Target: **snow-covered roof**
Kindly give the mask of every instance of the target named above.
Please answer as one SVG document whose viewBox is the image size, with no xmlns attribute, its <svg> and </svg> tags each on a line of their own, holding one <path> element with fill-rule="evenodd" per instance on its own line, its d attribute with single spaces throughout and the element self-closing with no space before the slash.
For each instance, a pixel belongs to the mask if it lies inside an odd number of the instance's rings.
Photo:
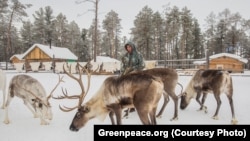
<svg viewBox="0 0 250 141">
<path fill-rule="evenodd" d="M 119 60 L 106 56 L 96 56 L 96 62 L 121 62 Z M 93 62 L 93 60 L 90 61 Z"/>
<path fill-rule="evenodd" d="M 19 59 L 20 60 L 22 60 L 23 56 L 23 54 L 16 54 L 12 56 L 11 56 L 10 60 L 11 60 L 15 57 Z"/>
<path fill-rule="evenodd" d="M 218 53 L 220 54 L 216 54 L 209 57 L 210 59 L 210 60 L 221 57 L 225 56 L 228 57 L 236 59 L 244 63 L 247 63 L 248 61 L 248 60 L 237 55 L 228 53 Z"/>
<path fill-rule="evenodd" d="M 24 58 L 30 51 L 31 51 L 36 47 L 38 47 L 40 49 L 46 54 L 50 57 L 53 58 L 53 56 L 57 59 L 63 59 L 76 60 L 78 59 L 76 55 L 71 52 L 68 48 L 60 47 L 51 46 L 51 49 L 50 46 L 39 44 L 35 44 L 27 50 L 23 55 Z"/>
<path fill-rule="evenodd" d="M 247 63 L 248 61 L 248 60 L 237 55 L 228 53 L 221 53 L 217 54 L 209 56 L 209 60 L 211 60 L 221 57 L 225 56 L 228 57 L 233 58 L 240 61 L 244 63 Z M 193 64 L 201 65 L 202 64 L 206 63 L 206 61 L 194 61 Z"/>
</svg>

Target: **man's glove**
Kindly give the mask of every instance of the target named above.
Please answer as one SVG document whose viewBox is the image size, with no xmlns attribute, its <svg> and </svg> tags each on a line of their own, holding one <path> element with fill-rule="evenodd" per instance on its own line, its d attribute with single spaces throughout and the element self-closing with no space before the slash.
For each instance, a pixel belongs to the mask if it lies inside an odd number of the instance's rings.
<svg viewBox="0 0 250 141">
<path fill-rule="evenodd" d="M 129 67 L 127 68 L 126 68 L 124 72 L 123 71 L 122 75 L 125 75 L 133 71 L 134 69 L 130 67 Z"/>
</svg>

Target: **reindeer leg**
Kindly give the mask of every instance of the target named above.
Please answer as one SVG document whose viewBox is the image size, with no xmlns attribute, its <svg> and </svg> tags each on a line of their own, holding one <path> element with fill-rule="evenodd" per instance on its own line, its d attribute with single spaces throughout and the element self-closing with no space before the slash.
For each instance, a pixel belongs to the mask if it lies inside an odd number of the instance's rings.
<svg viewBox="0 0 250 141">
<path fill-rule="evenodd" d="M 217 106 L 216 111 L 212 118 L 218 120 L 218 113 L 221 105 L 221 101 L 219 93 L 214 93 L 215 98 L 217 102 Z"/>
<path fill-rule="evenodd" d="M 121 114 L 122 116 L 122 109 L 120 105 L 118 104 L 113 104 L 109 106 L 110 111 L 109 116 L 111 120 L 112 125 L 116 125 L 114 124 L 121 125 L 122 123 L 122 119 L 121 121 L 122 117 Z M 114 116 L 114 114 L 116 118 L 116 122 L 115 124 Z"/>
<path fill-rule="evenodd" d="M 227 98 L 228 98 L 231 109 L 232 117 L 231 123 L 233 124 L 237 124 L 238 122 L 236 118 L 235 117 L 234 106 L 232 96 L 232 94 L 227 94 Z"/>
<path fill-rule="evenodd" d="M 4 122 L 5 124 L 9 124 L 10 122 L 8 115 L 8 111 L 9 105 L 14 96 L 15 95 L 11 95 L 10 92 L 12 92 L 9 88 L 9 92 L 6 103 L 5 104 L 5 115 Z"/>
<path fill-rule="evenodd" d="M 109 115 L 112 125 L 115 125 L 114 114 L 114 112 L 112 111 L 110 111 Z"/>
<path fill-rule="evenodd" d="M 10 122 L 8 115 L 8 105 L 5 105 L 5 117 L 4 122 L 5 124 L 9 124 Z"/>
<path fill-rule="evenodd" d="M 149 113 L 148 112 L 144 110 L 144 111 L 137 110 L 137 112 L 141 121 L 143 125 L 150 125 L 151 123 L 148 116 Z"/>
<path fill-rule="evenodd" d="M 153 108 L 151 112 L 149 114 L 151 122 L 152 125 L 156 125 L 157 123 L 155 113 L 156 115 L 156 111 L 157 107 Z"/>
<path fill-rule="evenodd" d="M 201 103 L 202 105 L 201 110 L 204 110 L 206 114 L 208 112 L 207 109 L 206 105 L 205 107 L 204 104 L 207 97 L 207 94 L 209 93 L 203 92 L 203 95 Z"/>
<path fill-rule="evenodd" d="M 5 124 L 9 124 L 10 122 L 8 115 L 8 110 L 9 102 L 6 102 L 5 107 L 5 115 L 4 122 Z"/>
<path fill-rule="evenodd" d="M 172 89 L 172 91 L 170 90 L 164 90 L 167 91 L 167 94 L 164 94 L 164 99 L 165 97 L 165 95 L 169 94 L 169 95 L 172 99 L 174 102 L 174 115 L 172 119 L 171 117 L 171 121 L 176 120 L 178 120 L 178 97 Z M 169 97 L 167 97 L 167 104 L 169 101 Z M 162 113 L 165 107 L 163 108 L 162 106 L 162 111 L 161 111 Z M 159 112 L 158 116 L 160 114 Z M 164 102 L 165 104 L 165 101 Z"/>
<path fill-rule="evenodd" d="M 197 102 L 200 106 L 199 111 L 200 109 L 201 111 L 202 107 L 200 100 L 201 93 L 197 92 L 196 100 Z"/>
<path fill-rule="evenodd" d="M 3 96 L 3 102 L 1 108 L 4 109 L 5 107 L 5 90 L 6 89 L 2 90 Z"/>
<path fill-rule="evenodd" d="M 201 90 L 197 90 L 197 94 L 196 98 L 195 98 L 198 103 L 199 103 L 200 107 L 198 110 L 199 111 L 200 111 L 204 110 L 205 106 L 204 108 L 204 105 L 203 105 L 206 99 L 206 94 L 203 94 L 202 101 L 201 103 L 200 98 L 202 93 Z M 206 113 L 206 112 L 205 111 L 205 113 Z"/>
<path fill-rule="evenodd" d="M 122 113 L 122 109 L 120 107 L 116 109 L 115 112 L 116 117 L 117 125 L 122 125 L 122 115 L 121 117 Z"/>
<path fill-rule="evenodd" d="M 159 112 L 156 116 L 157 118 L 161 118 L 161 116 L 165 108 L 169 101 L 169 97 L 167 92 L 164 92 L 163 94 L 164 98 L 164 102 Z"/>
<path fill-rule="evenodd" d="M 143 105 L 138 101 L 134 101 L 134 105 L 140 119 L 143 125 L 150 125 L 151 123 L 149 117 L 149 113 L 148 109 L 145 109 L 149 106 L 148 105 L 144 105 L 143 103 Z"/>
<path fill-rule="evenodd" d="M 170 96 L 174 102 L 175 109 L 174 107 L 175 110 L 174 111 L 174 116 L 171 120 L 171 121 L 174 120 L 178 120 L 178 96 L 174 93 L 176 92 L 172 92 L 171 94 L 170 92 Z"/>
</svg>

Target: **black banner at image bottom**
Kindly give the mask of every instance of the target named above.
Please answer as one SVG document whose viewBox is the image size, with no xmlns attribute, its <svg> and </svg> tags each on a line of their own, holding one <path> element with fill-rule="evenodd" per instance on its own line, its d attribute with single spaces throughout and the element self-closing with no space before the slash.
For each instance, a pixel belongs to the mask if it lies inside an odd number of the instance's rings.
<svg viewBox="0 0 250 141">
<path fill-rule="evenodd" d="M 180 141 L 184 139 L 193 139 L 212 140 L 231 139 L 229 140 L 235 139 L 241 141 L 249 141 L 249 129 L 250 125 L 94 125 L 94 141 L 101 141 L 110 139 L 111 140 L 128 141 L 138 139 L 156 140 L 158 141 L 172 139 L 170 140 Z"/>
</svg>

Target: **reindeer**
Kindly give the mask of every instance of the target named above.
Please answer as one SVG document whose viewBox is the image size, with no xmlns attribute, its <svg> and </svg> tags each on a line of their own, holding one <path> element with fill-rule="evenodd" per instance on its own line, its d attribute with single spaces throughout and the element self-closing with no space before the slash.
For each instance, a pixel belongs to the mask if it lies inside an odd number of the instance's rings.
<svg viewBox="0 0 250 141">
<path fill-rule="evenodd" d="M 47 125 L 50 123 L 45 120 L 47 119 L 52 120 L 53 117 L 49 100 L 52 96 L 53 93 L 58 86 L 60 82 L 63 82 L 63 77 L 61 77 L 61 79 L 59 75 L 59 81 L 54 88 L 48 96 L 46 96 L 46 92 L 44 88 L 40 82 L 36 79 L 28 75 L 24 74 L 20 74 L 13 77 L 10 82 L 9 86 L 9 90 L 7 100 L 5 106 L 5 118 L 4 122 L 5 124 L 9 124 L 10 123 L 8 115 L 8 108 L 11 101 L 14 97 L 15 96 L 21 98 L 24 102 L 24 103 L 33 114 L 35 118 L 40 117 L 41 122 L 39 123 L 42 125 Z"/>
<path fill-rule="evenodd" d="M 142 70 L 144 71 L 136 72 L 137 73 L 144 73 L 152 75 L 156 77 L 159 77 L 164 84 L 164 88 L 165 92 L 163 94 L 164 98 L 164 102 L 159 112 L 156 116 L 156 117 L 160 118 L 166 106 L 169 101 L 169 96 L 171 97 L 174 102 L 174 114 L 173 118 L 170 119 L 173 120 L 177 120 L 178 118 L 178 99 L 179 99 L 175 92 L 176 86 L 177 84 L 181 86 L 182 89 L 182 85 L 179 83 L 178 82 L 178 75 L 176 71 L 176 70 L 169 68 L 151 68 L 153 69 Z M 126 110 L 126 115 L 125 113 L 124 117 L 127 117 L 129 112 L 129 110 Z"/>
<path fill-rule="evenodd" d="M 212 93 L 214 96 L 217 102 L 217 106 L 214 116 L 213 114 L 213 119 L 218 119 L 218 114 L 221 104 L 220 94 L 225 93 L 229 101 L 229 103 L 231 108 L 232 118 L 231 123 L 233 124 L 237 124 L 237 120 L 236 120 L 234 111 L 233 98 L 232 99 L 233 93 L 233 84 L 232 79 L 230 75 L 227 71 L 215 70 L 198 70 L 189 82 L 187 86 L 181 96 L 181 100 L 180 107 L 181 109 L 185 109 L 188 105 L 190 102 L 191 98 L 196 98 L 196 101 L 201 105 L 200 110 L 204 109 L 208 109 L 204 105 L 205 100 L 208 93 Z M 201 102 L 200 100 L 200 96 L 203 95 L 202 100 Z"/>
<path fill-rule="evenodd" d="M 5 98 L 6 92 L 6 74 L 1 68 L 0 71 L 0 90 L 2 91 L 3 97 L 3 101 L 2 99 L 3 102 L 1 108 L 4 109 Z"/>
<path fill-rule="evenodd" d="M 106 79 L 105 80 L 102 85 L 93 97 L 88 100 L 85 104 L 82 104 L 85 97 L 89 89 L 90 79 L 90 75 L 88 72 L 88 87 L 86 93 L 82 82 L 80 73 L 79 78 L 78 78 L 67 72 L 65 72 L 68 76 L 74 79 L 78 82 L 80 86 L 82 91 L 80 95 L 74 95 L 68 96 L 66 89 L 64 92 L 62 89 L 63 96 L 59 97 L 53 97 L 56 99 L 79 99 L 78 105 L 72 108 L 64 107 L 63 109 L 60 105 L 60 109 L 65 112 L 71 111 L 78 108 L 78 110 L 74 117 L 70 126 L 70 131 L 77 131 L 85 125 L 89 120 L 94 118 L 98 118 L 103 120 L 109 113 L 114 113 L 116 117 L 116 124 L 121 124 L 122 124 L 121 119 L 122 109 L 130 107 L 135 107 L 142 123 L 143 124 L 156 124 L 156 116 L 155 116 L 158 103 L 164 91 L 162 81 L 158 78 L 151 75 L 145 73 L 133 74 L 129 74 L 125 76 L 111 76 Z M 113 121 L 112 124 L 115 124 Z"/>
</svg>

